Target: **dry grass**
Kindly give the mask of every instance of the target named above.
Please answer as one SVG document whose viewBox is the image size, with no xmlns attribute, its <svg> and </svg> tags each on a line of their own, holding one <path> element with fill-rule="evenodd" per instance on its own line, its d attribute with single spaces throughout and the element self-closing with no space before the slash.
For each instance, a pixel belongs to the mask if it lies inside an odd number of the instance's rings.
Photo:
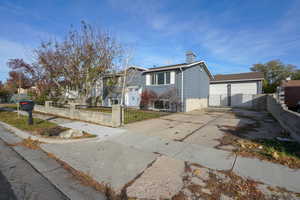
<svg viewBox="0 0 300 200">
<path fill-rule="evenodd" d="M 37 140 L 33 140 L 30 138 L 26 138 L 28 139 L 25 139 L 18 143 L 12 144 L 7 144 L 10 146 L 21 146 L 34 150 L 40 149 L 40 146 L 38 146 L 42 143 Z"/>
</svg>

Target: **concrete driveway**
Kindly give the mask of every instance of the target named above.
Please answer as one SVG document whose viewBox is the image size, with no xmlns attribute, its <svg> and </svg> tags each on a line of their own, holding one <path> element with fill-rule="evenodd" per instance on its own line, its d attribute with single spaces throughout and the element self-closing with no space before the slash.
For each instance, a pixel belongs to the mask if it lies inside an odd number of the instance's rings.
<svg viewBox="0 0 300 200">
<path fill-rule="evenodd" d="M 258 112 L 247 110 L 235 109 L 229 112 L 203 111 L 198 110 L 187 113 L 179 113 L 170 115 L 155 119 L 147 120 L 127 125 L 123 128 L 130 132 L 151 136 L 156 136 L 167 139 L 189 143 L 202 145 L 210 147 L 214 147 L 218 145 L 223 136 L 233 128 L 244 127 L 249 127 L 245 130 L 243 130 L 243 136 L 251 139 L 254 138 L 273 138 L 280 135 L 281 131 L 281 128 L 275 120 L 266 112 Z"/>
</svg>

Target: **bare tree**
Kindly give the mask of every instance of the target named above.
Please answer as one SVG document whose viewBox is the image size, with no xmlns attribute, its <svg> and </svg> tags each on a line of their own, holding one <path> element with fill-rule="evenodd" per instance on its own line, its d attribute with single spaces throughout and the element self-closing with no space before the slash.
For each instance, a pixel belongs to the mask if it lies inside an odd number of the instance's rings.
<svg viewBox="0 0 300 200">
<path fill-rule="evenodd" d="M 116 67 L 115 63 L 122 59 L 122 48 L 111 35 L 110 33 L 101 31 L 96 29 L 84 22 L 82 22 L 80 31 L 72 29 L 67 36 L 62 42 L 53 41 L 43 42 L 40 47 L 35 50 L 38 65 L 39 63 L 45 70 L 46 77 L 52 81 L 60 89 L 62 94 L 66 94 L 67 90 L 73 90 L 77 92 L 80 100 L 85 103 L 91 95 L 92 89 L 101 78 L 108 72 L 114 72 Z"/>
</svg>

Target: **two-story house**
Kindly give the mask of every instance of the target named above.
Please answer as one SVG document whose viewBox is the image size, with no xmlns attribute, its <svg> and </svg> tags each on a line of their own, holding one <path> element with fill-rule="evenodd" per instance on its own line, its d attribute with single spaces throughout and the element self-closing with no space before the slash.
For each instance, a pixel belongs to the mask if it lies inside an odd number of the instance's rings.
<svg viewBox="0 0 300 200">
<path fill-rule="evenodd" d="M 147 91 L 152 94 L 155 98 L 149 102 L 148 108 L 156 110 L 171 110 L 187 112 L 196 109 L 200 109 L 208 106 L 209 86 L 209 80 L 213 78 L 206 65 L 204 61 L 195 61 L 196 56 L 193 52 L 189 51 L 186 54 L 186 63 L 165 66 L 150 68 L 143 72 L 145 79 L 145 84 L 144 91 Z"/>
<path fill-rule="evenodd" d="M 122 103 L 126 106 L 131 107 L 139 107 L 141 94 L 145 83 L 144 77 L 142 75 L 143 72 L 147 70 L 147 69 L 135 66 L 132 66 L 119 73 L 105 75 L 102 81 L 103 83 L 103 91 L 102 100 L 103 98 L 102 106 L 111 106 L 115 104 L 122 104 Z M 124 95 L 123 100 L 125 101 L 122 102 L 122 95 Z"/>
</svg>

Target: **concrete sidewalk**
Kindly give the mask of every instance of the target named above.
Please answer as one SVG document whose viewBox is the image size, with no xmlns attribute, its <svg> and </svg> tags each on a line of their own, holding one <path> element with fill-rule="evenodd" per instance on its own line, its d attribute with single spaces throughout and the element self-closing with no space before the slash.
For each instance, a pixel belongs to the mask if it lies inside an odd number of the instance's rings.
<svg viewBox="0 0 300 200">
<path fill-rule="evenodd" d="M 46 151 L 53 153 L 60 159 L 61 159 L 77 169 L 90 175 L 100 182 L 111 185 L 117 191 L 118 191 L 142 172 L 157 158 L 158 154 L 167 156 L 177 160 L 186 161 L 190 163 L 194 163 L 215 170 L 232 170 L 241 176 L 257 180 L 272 186 L 277 186 L 285 188 L 290 191 L 299 192 L 300 188 L 299 182 L 300 178 L 300 171 L 291 169 L 287 167 L 255 159 L 237 157 L 233 154 L 228 152 L 198 145 L 195 145 L 182 142 L 177 142 L 152 136 L 153 137 L 126 132 L 121 135 L 108 138 L 108 141 L 97 142 L 75 143 L 62 145 L 56 144 L 43 144 L 42 148 Z"/>
</svg>

